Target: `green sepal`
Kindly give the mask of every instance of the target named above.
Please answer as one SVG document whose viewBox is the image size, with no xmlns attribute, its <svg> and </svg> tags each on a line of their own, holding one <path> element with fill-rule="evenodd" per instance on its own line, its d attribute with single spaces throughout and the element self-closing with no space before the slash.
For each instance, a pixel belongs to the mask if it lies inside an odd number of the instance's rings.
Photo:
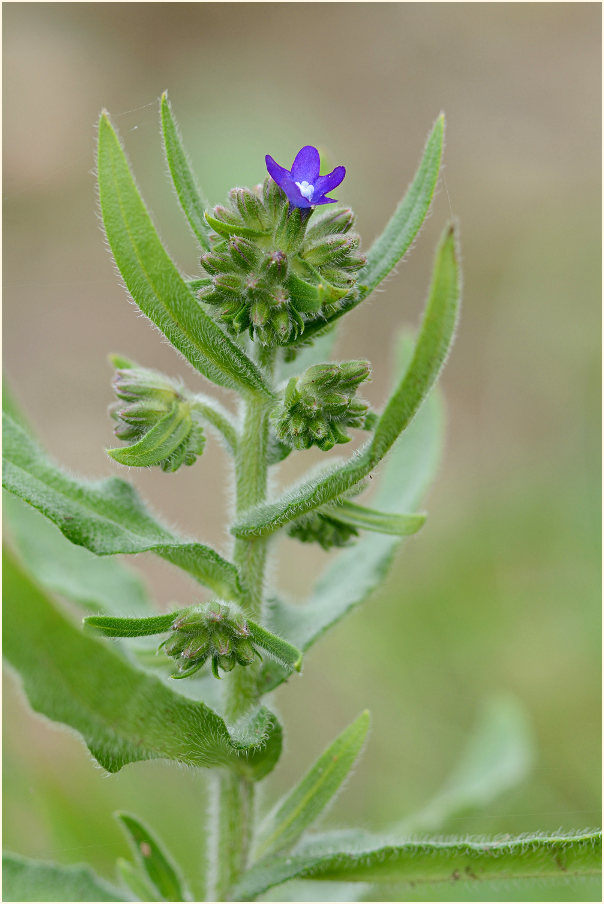
<svg viewBox="0 0 604 904">
<path fill-rule="evenodd" d="M 264 233 L 239 223 L 228 223 L 213 216 L 206 210 L 205 218 L 210 227 L 217 233 L 227 238 L 234 236 L 238 236 L 256 238 L 264 235 Z"/>
<path fill-rule="evenodd" d="M 152 887 L 159 896 L 159 900 L 174 902 L 182 902 L 190 900 L 190 896 L 179 868 L 160 840 L 139 818 L 124 812 L 118 812 L 114 815 L 124 830 L 132 852 L 139 867 L 145 874 Z"/>
<path fill-rule="evenodd" d="M 137 442 L 129 446 L 110 449 L 106 450 L 108 455 L 122 465 L 137 467 L 148 467 L 159 464 L 166 459 L 187 439 L 191 431 L 191 423 L 188 405 L 174 401 L 168 413 Z"/>
</svg>

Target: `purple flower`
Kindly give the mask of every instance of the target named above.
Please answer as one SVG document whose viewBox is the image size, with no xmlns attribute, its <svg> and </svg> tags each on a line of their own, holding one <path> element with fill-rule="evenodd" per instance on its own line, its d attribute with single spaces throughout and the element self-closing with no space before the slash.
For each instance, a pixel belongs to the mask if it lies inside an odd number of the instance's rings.
<svg viewBox="0 0 604 904">
<path fill-rule="evenodd" d="M 326 197 L 326 194 L 336 188 L 343 180 L 346 174 L 345 166 L 338 166 L 330 173 L 324 176 L 320 176 L 320 158 L 318 150 L 312 146 L 305 146 L 297 154 L 290 171 L 278 165 L 270 155 L 266 155 L 266 166 L 271 177 L 285 193 L 291 205 L 295 207 L 306 208 L 331 203 L 337 203 L 336 199 Z"/>
</svg>

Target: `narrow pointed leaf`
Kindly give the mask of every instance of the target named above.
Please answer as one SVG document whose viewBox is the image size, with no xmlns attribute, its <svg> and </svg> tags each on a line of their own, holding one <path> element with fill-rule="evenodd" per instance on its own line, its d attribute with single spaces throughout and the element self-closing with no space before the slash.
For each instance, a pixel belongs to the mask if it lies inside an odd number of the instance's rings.
<svg viewBox="0 0 604 904">
<path fill-rule="evenodd" d="M 470 810 L 485 807 L 503 793 L 517 785 L 527 777 L 534 760 L 534 745 L 533 734 L 526 710 L 514 697 L 502 696 L 489 700 L 473 733 L 470 737 L 455 767 L 438 793 L 418 813 L 407 818 L 397 828 L 397 832 L 404 833 L 442 830 L 448 820 Z"/>
<path fill-rule="evenodd" d="M 174 403 L 168 413 L 156 424 L 137 442 L 129 446 L 107 449 L 107 454 L 119 463 L 126 466 L 143 467 L 148 467 L 156 465 L 169 456 L 187 437 L 190 431 L 190 426 L 187 419 L 187 413 L 180 404 Z"/>
<path fill-rule="evenodd" d="M 369 726 L 369 713 L 365 711 L 327 748 L 297 786 L 277 804 L 260 828 L 260 840 L 256 853 L 259 859 L 287 849 L 296 843 L 304 831 L 313 824 L 338 791 L 352 768 L 363 746 Z"/>
<path fill-rule="evenodd" d="M 364 298 L 376 288 L 379 284 L 394 268 L 407 252 L 418 233 L 426 217 L 433 198 L 440 170 L 443 147 L 445 119 L 442 113 L 437 119 L 427 139 L 420 165 L 404 197 L 383 232 L 375 241 L 368 252 L 366 269 L 360 274 L 359 280 L 363 285 L 362 294 Z"/>
<path fill-rule="evenodd" d="M 541 835 L 527 835 L 500 841 L 483 840 L 413 841 L 399 845 L 384 844 L 348 852 L 343 850 L 326 853 L 328 846 L 325 839 L 319 838 L 305 850 L 256 864 L 246 873 L 235 890 L 234 900 L 251 900 L 272 887 L 293 878 L 308 878 L 339 881 L 406 882 L 412 885 L 425 882 L 453 884 L 463 876 L 478 881 L 492 878 L 505 879 L 520 879 L 598 875 L 601 871 L 601 832 L 547 836 Z"/>
<path fill-rule="evenodd" d="M 286 492 L 277 502 L 262 505 L 248 511 L 231 530 L 237 537 L 267 536 L 291 521 L 337 498 L 351 489 L 362 480 L 379 464 L 396 440 L 411 423 L 440 373 L 453 340 L 460 302 L 460 280 L 453 227 L 448 227 L 438 248 L 429 297 L 411 363 L 377 421 L 372 438 L 358 454 L 342 465 L 334 465 Z"/>
<path fill-rule="evenodd" d="M 98 557 L 83 547 L 71 544 L 55 525 L 24 501 L 4 491 L 3 496 L 3 509 L 4 521 L 11 541 L 28 570 L 42 586 L 75 602 L 85 609 L 112 614 L 130 613 L 151 614 L 149 597 L 140 576 L 116 557 Z"/>
<path fill-rule="evenodd" d="M 333 559 L 319 579 L 309 601 L 303 606 L 293 606 L 274 599 L 269 601 L 268 626 L 291 640 L 303 650 L 307 650 L 331 627 L 349 612 L 369 599 L 376 588 L 380 586 L 394 558 L 401 541 L 391 536 L 366 533 L 351 547 L 343 550 Z M 442 398 L 434 390 L 408 429 L 399 437 L 380 470 L 375 501 L 381 510 L 394 513 L 412 509 L 419 504 L 437 468 L 442 448 L 443 422 Z M 274 664 L 268 662 L 263 665 L 262 688 L 266 692 L 285 680 L 288 675 Z M 399 344 L 397 373 L 403 373 L 412 357 L 412 344 L 407 336 Z"/>
<path fill-rule="evenodd" d="M 282 666 L 289 670 L 301 671 L 302 655 L 301 651 L 287 641 L 271 632 L 259 625 L 247 619 L 251 639 Z"/>
<path fill-rule="evenodd" d="M 203 213 L 209 208 L 209 203 L 203 196 L 199 188 L 193 171 L 182 143 L 178 126 L 174 117 L 166 91 L 161 96 L 161 120 L 164 151 L 176 193 L 182 209 L 194 234 L 204 249 L 210 250 L 209 229 Z"/>
<path fill-rule="evenodd" d="M 122 147 L 107 115 L 102 114 L 99 124 L 98 149 L 98 173 L 100 206 L 107 238 L 119 270 L 132 297 L 141 310 L 196 369 L 213 382 L 243 392 L 271 398 L 272 394 L 258 368 L 201 308 L 162 245 L 134 181 Z"/>
<path fill-rule="evenodd" d="M 68 540 L 98 555 L 132 554 L 151 551 L 181 568 L 224 598 L 238 598 L 239 586 L 236 568 L 208 546 L 192 541 L 181 539 L 154 519 L 149 513 L 134 487 L 119 478 L 90 481 L 80 480 L 65 473 L 50 461 L 31 436 L 7 415 L 3 414 L 4 461 L 3 466 L 3 487 L 38 510 L 57 526 Z"/>
<path fill-rule="evenodd" d="M 139 670 L 101 640 L 85 635 L 61 614 L 50 599 L 24 572 L 11 553 L 6 550 L 3 557 L 4 575 L 4 655 L 20 676 L 30 704 L 35 711 L 78 732 L 97 761 L 109 772 L 116 772 L 131 762 L 154 759 L 170 759 L 188 765 L 202 767 L 227 767 L 255 779 L 261 778 L 274 766 L 281 748 L 281 729 L 274 716 L 263 707 L 231 733 L 221 717 L 204 704 L 185 698 L 148 673 Z"/>
<path fill-rule="evenodd" d="M 138 818 L 130 814 L 122 812 L 115 814 L 125 832 L 136 861 L 159 896 L 159 900 L 179 902 L 188 901 L 190 897 L 179 868 L 158 837 Z"/>
<path fill-rule="evenodd" d="M 341 500 L 336 504 L 322 507 L 318 510 L 332 516 L 338 520 L 361 529 L 393 536 L 407 536 L 415 533 L 425 524 L 426 516 L 422 514 L 395 514 L 383 512 L 345 500 Z"/>
<path fill-rule="evenodd" d="M 66 866 L 34 860 L 4 851 L 2 861 L 2 901 L 8 902 L 41 901 L 96 902 L 129 901 L 128 897 L 95 874 L 89 866 L 85 865 Z"/>
</svg>

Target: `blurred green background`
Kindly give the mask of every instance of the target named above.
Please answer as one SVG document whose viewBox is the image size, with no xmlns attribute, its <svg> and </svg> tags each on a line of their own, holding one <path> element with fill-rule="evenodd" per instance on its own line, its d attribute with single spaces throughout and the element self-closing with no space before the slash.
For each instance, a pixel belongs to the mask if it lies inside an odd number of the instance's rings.
<svg viewBox="0 0 604 904">
<path fill-rule="evenodd" d="M 598 4 L 244 3 L 17 3 L 4 6 L 4 365 L 16 395 L 52 455 L 76 472 L 96 477 L 118 472 L 102 451 L 111 441 L 108 351 L 117 351 L 195 383 L 197 379 L 128 303 L 106 250 L 97 217 L 94 175 L 95 122 L 102 106 L 114 117 L 162 236 L 185 272 L 195 276 L 198 255 L 167 182 L 158 127 L 158 96 L 167 88 L 190 154 L 210 200 L 217 204 L 232 185 L 260 182 L 267 151 L 287 166 L 303 143 L 320 147 L 326 168 L 344 162 L 349 173 L 337 196 L 355 209 L 366 249 L 379 232 L 414 173 L 428 129 L 442 108 L 448 124 L 444 171 L 435 205 L 413 253 L 375 299 L 362 305 L 342 324 L 336 354 L 371 358 L 375 373 L 367 395 L 378 406 L 388 393 L 393 337 L 400 325 L 415 327 L 428 283 L 434 244 L 451 211 L 461 222 L 465 291 L 459 336 L 442 383 L 448 406 L 447 442 L 440 472 L 427 501 L 428 523 L 402 550 L 384 589 L 311 651 L 303 674 L 278 691 L 275 703 L 289 732 L 286 752 L 265 791 L 272 801 L 363 708 L 371 708 L 374 726 L 365 756 L 324 825 L 351 823 L 379 831 L 421 805 L 445 777 L 487 696 L 510 691 L 526 705 L 534 724 L 539 754 L 530 778 L 480 813 L 456 819 L 445 828 L 452 833 L 496 833 L 583 828 L 600 824 L 599 516 L 600 504 L 600 9 Z M 12 674 L 5 682 L 4 846 L 26 855 L 68 863 L 87 860 L 107 877 L 126 846 L 111 815 L 116 808 L 134 810 L 158 829 L 196 881 L 201 879 L 200 839 L 206 812 L 205 776 L 159 763 L 136 765 L 109 779 L 94 764 L 79 739 L 30 714 Z M 216 444 L 210 441 L 200 465 L 175 474 L 131 473 L 129 477 L 168 521 L 225 549 L 229 473 Z M 303 595 L 326 555 L 285 540 L 273 578 L 292 595 Z M 194 599 L 199 591 L 168 566 L 141 557 L 135 563 L 146 575 L 159 606 Z M 531 899 L 584 900 L 597 891 L 534 885 Z M 495 900 L 502 891 L 454 887 L 433 896 Z M 286 483 L 300 472 L 300 463 L 287 461 L 279 478 Z M 380 892 L 381 899 L 415 899 L 392 886 Z"/>
</svg>

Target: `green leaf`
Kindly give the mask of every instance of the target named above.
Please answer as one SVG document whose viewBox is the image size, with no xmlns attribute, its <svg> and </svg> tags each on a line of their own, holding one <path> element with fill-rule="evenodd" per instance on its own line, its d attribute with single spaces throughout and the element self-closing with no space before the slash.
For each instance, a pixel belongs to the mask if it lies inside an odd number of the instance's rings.
<svg viewBox="0 0 604 904">
<path fill-rule="evenodd" d="M 320 507 L 319 511 L 334 517 L 338 520 L 361 529 L 396 536 L 407 536 L 415 533 L 425 524 L 426 516 L 422 514 L 395 514 L 383 512 L 353 503 L 345 499 L 332 504 Z"/>
<path fill-rule="evenodd" d="M 401 881 L 412 885 L 425 882 L 448 882 L 453 886 L 456 880 L 465 877 L 480 880 L 492 878 L 507 879 L 547 878 L 553 876 L 584 876 L 600 874 L 601 868 L 601 832 L 591 832 L 572 835 L 526 835 L 502 841 L 460 839 L 445 841 L 411 841 L 402 845 L 378 844 L 350 852 L 341 850 L 328 853 L 328 839 L 320 836 L 297 853 L 274 858 L 252 866 L 235 889 L 234 900 L 251 900 L 272 887 L 293 878 L 354 881 Z"/>
<path fill-rule="evenodd" d="M 297 842 L 304 831 L 315 821 L 335 795 L 352 768 L 362 748 L 369 726 L 369 713 L 365 711 L 327 748 L 296 787 L 280 801 L 266 818 L 259 829 L 260 839 L 256 852 L 258 858 L 288 849 Z"/>
<path fill-rule="evenodd" d="M 150 901 L 154 902 L 160 900 L 159 896 L 152 888 L 142 873 L 129 861 L 119 857 L 116 863 L 116 868 L 118 875 L 131 893 L 134 895 L 134 900 L 143 901 Z"/>
<path fill-rule="evenodd" d="M 370 295 L 406 254 L 417 235 L 425 219 L 433 199 L 439 174 L 443 148 L 445 119 L 442 113 L 437 119 L 427 139 L 420 165 L 407 191 L 381 235 L 376 239 L 368 253 L 367 265 L 358 274 L 358 292 L 342 300 L 337 310 L 328 319 L 328 323 L 333 323 L 348 313 Z M 325 327 L 325 323 L 318 320 L 305 325 L 304 338 L 308 340 Z"/>
<path fill-rule="evenodd" d="M 418 233 L 426 217 L 433 198 L 440 170 L 443 147 L 445 121 L 444 114 L 440 113 L 427 139 L 420 165 L 409 188 L 383 232 L 374 242 L 368 253 L 366 267 L 359 276 L 359 281 L 363 286 L 361 292 L 363 298 L 370 294 L 394 268 L 407 252 Z"/>
<path fill-rule="evenodd" d="M 168 413 L 156 424 L 137 442 L 129 446 L 107 449 L 107 454 L 119 463 L 126 466 L 145 467 L 156 465 L 169 456 L 186 439 L 190 432 L 190 421 L 188 413 L 184 406 L 175 401 Z"/>
<path fill-rule="evenodd" d="M 175 620 L 182 614 L 184 610 L 177 610 L 167 614 L 145 618 L 123 618 L 108 616 L 92 616 L 84 619 L 85 626 L 96 630 L 109 637 L 133 637 L 151 635 L 169 631 Z M 252 621 L 246 618 L 246 622 L 250 633 L 250 639 L 264 650 L 282 666 L 290 671 L 294 669 L 299 671 L 301 667 L 302 653 L 288 642 Z"/>
<path fill-rule="evenodd" d="M 237 598 L 239 591 L 238 575 L 235 566 L 225 560 L 211 548 L 197 542 L 180 539 L 151 516 L 134 488 L 128 483 L 118 478 L 110 478 L 98 481 L 83 481 L 68 475 L 51 462 L 33 439 L 7 415 L 3 414 L 4 459 L 3 466 L 3 487 L 27 502 L 51 520 L 72 543 L 84 547 L 97 555 L 132 554 L 151 551 L 181 568 L 224 598 Z"/>
<path fill-rule="evenodd" d="M 374 469 L 390 449 L 398 437 L 411 423 L 441 371 L 453 340 L 460 299 L 460 284 L 454 230 L 451 225 L 446 231 L 438 248 L 429 297 L 412 360 L 404 376 L 389 399 L 385 409 L 378 419 L 371 439 L 358 454 L 342 465 L 334 465 L 286 492 L 277 502 L 260 505 L 248 511 L 232 529 L 236 537 L 268 536 L 291 521 L 337 498 L 351 489 Z"/>
<path fill-rule="evenodd" d="M 291 640 L 305 652 L 331 627 L 349 612 L 366 601 L 382 582 L 400 544 L 400 539 L 371 533 L 363 536 L 352 546 L 337 555 L 320 578 L 309 601 L 303 606 L 293 606 L 274 599 L 269 601 L 268 626 Z M 442 399 L 434 390 L 408 429 L 399 437 L 380 471 L 375 500 L 382 510 L 394 512 L 412 509 L 419 504 L 437 468 L 442 448 L 443 420 Z M 287 674 L 271 663 L 265 663 L 262 672 L 262 687 L 265 693 L 287 679 Z M 401 337 L 397 358 L 399 363 L 398 372 L 403 372 L 412 354 L 408 337 Z"/>
<path fill-rule="evenodd" d="M 154 759 L 170 759 L 188 765 L 202 767 L 227 767 L 255 779 L 261 778 L 274 766 L 281 748 L 281 730 L 274 716 L 262 707 L 250 720 L 229 731 L 223 719 L 205 705 L 185 698 L 148 673 L 137 669 L 102 641 L 84 635 L 56 609 L 49 597 L 25 574 L 10 552 L 4 551 L 4 654 L 20 676 L 30 704 L 35 711 L 75 729 L 83 738 L 93 756 L 109 772 L 116 772 L 131 762 Z"/>
<path fill-rule="evenodd" d="M 99 121 L 98 156 L 99 199 L 105 231 L 118 268 L 133 299 L 143 312 L 194 367 L 214 383 L 242 392 L 272 398 L 272 394 L 258 368 L 201 308 L 163 247 L 136 186 L 120 142 L 107 116 L 104 112 Z"/>
<path fill-rule="evenodd" d="M 161 96 L 161 120 L 164 151 L 174 186 L 182 209 L 194 234 L 205 250 L 210 250 L 209 229 L 204 216 L 205 211 L 210 206 L 198 187 L 195 175 L 181 141 L 179 129 L 172 112 L 171 106 L 166 91 Z"/>
<path fill-rule="evenodd" d="M 90 902 L 128 901 L 128 897 L 96 875 L 88 865 L 65 866 L 28 859 L 12 853 L 3 852 L 2 901 L 9 902 L 39 901 L 43 902 L 54 901 Z"/>
<path fill-rule="evenodd" d="M 190 900 L 190 896 L 187 890 L 181 873 L 177 865 L 158 837 L 138 818 L 128 813 L 120 812 L 115 814 L 126 834 L 128 841 L 137 863 L 146 875 L 153 888 L 159 894 L 159 900 L 179 902 Z"/>
<path fill-rule="evenodd" d="M 3 514 L 12 542 L 28 571 L 42 586 L 71 600 L 89 611 L 118 614 L 127 612 L 143 614 L 151 611 L 149 598 L 145 587 L 138 574 L 124 565 L 119 559 L 111 557 L 98 557 L 84 548 L 70 543 L 50 521 L 25 502 L 5 491 L 3 495 Z"/>
<path fill-rule="evenodd" d="M 397 827 L 397 831 L 407 833 L 411 832 L 441 830 L 448 820 L 472 809 L 483 808 L 503 793 L 517 785 L 527 777 L 534 760 L 534 745 L 533 734 L 526 710 L 515 697 L 501 696 L 489 700 L 455 767 L 438 793 L 421 811 L 405 820 Z"/>
</svg>

